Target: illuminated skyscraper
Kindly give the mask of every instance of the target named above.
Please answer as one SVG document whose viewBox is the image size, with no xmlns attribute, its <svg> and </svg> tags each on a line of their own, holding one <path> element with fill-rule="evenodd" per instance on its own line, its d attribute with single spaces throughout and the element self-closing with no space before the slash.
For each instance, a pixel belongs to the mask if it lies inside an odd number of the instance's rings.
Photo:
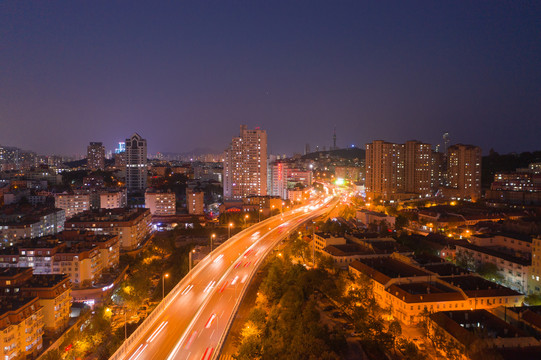
<svg viewBox="0 0 541 360">
<path fill-rule="evenodd" d="M 105 170 L 105 148 L 101 142 L 91 142 L 87 149 L 87 168 L 91 170 Z"/>
<path fill-rule="evenodd" d="M 241 125 L 240 130 L 240 136 L 233 138 L 229 148 L 225 151 L 224 166 L 224 186 L 224 200 L 241 199 L 249 195 L 267 195 L 267 132 L 258 128 L 252 130 L 248 130 L 246 125 Z"/>
<path fill-rule="evenodd" d="M 147 182 L 147 142 L 139 134 L 135 133 L 130 138 L 126 139 L 125 146 L 126 176 L 126 186 L 129 191 L 146 190 Z"/>
</svg>

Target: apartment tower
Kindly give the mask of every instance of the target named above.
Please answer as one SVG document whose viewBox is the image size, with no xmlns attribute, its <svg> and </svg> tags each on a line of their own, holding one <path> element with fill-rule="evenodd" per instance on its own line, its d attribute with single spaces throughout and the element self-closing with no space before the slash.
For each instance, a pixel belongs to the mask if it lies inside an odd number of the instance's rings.
<svg viewBox="0 0 541 360">
<path fill-rule="evenodd" d="M 87 168 L 94 171 L 97 170 L 105 170 L 105 148 L 101 142 L 90 142 L 90 144 L 87 148 Z"/>
<path fill-rule="evenodd" d="M 449 147 L 447 151 L 447 174 L 449 187 L 453 190 L 456 197 L 465 198 L 469 198 L 475 201 L 481 196 L 481 168 L 482 152 L 480 147 L 469 145 L 458 144 Z"/>
<path fill-rule="evenodd" d="M 249 195 L 267 195 L 267 131 L 256 128 L 250 131 L 245 124 L 240 126 L 240 136 L 233 138 L 229 148 L 225 150 L 224 165 L 224 183 L 223 187 L 225 200 L 241 199 Z"/>
</svg>

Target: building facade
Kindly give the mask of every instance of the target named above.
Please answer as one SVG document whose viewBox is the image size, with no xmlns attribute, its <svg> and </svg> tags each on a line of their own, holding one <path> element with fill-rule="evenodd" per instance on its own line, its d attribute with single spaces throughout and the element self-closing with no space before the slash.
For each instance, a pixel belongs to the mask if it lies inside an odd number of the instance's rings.
<svg viewBox="0 0 541 360">
<path fill-rule="evenodd" d="M 147 186 L 147 142 L 139 134 L 135 133 L 128 139 L 126 139 L 125 146 L 126 177 L 126 186 L 129 191 L 136 191 L 145 190 Z"/>
<path fill-rule="evenodd" d="M 86 211 L 90 209 L 90 195 L 87 193 L 75 193 L 71 194 L 65 193 L 60 194 L 55 194 L 55 205 L 56 207 L 64 210 L 65 212 L 66 220 L 77 214 L 81 212 Z"/>
<path fill-rule="evenodd" d="M 241 125 L 239 137 L 233 138 L 229 148 L 225 151 L 224 162 L 224 182 L 223 186 L 224 192 L 224 200 L 239 200 L 249 195 L 267 195 L 267 132 L 258 128 L 251 130 L 247 129 L 247 125 Z"/>
<path fill-rule="evenodd" d="M 93 171 L 98 170 L 105 170 L 105 148 L 101 142 L 91 142 L 87 149 L 87 168 Z"/>
<path fill-rule="evenodd" d="M 176 197 L 175 193 L 169 192 L 158 191 L 150 190 L 145 191 L 145 207 L 149 209 L 151 214 L 160 216 L 167 215 L 174 215 L 176 212 Z"/>
<path fill-rule="evenodd" d="M 451 197 L 464 198 L 468 198 L 474 201 L 480 198 L 481 192 L 481 165 L 482 155 L 481 148 L 476 146 L 470 145 L 457 144 L 449 147 L 447 154 L 447 179 Z"/>
<path fill-rule="evenodd" d="M 204 215 L 204 192 L 194 189 L 186 189 L 186 203 L 187 209 L 189 214 L 200 215 Z"/>
<path fill-rule="evenodd" d="M 90 211 L 79 214 L 69 220 L 66 224 L 66 230 L 80 230 L 89 231 L 99 235 L 118 235 L 120 242 L 121 250 L 132 250 L 136 248 L 149 236 L 151 228 L 151 214 L 149 209 L 135 208 L 137 209 L 101 209 L 97 211 Z"/>
</svg>

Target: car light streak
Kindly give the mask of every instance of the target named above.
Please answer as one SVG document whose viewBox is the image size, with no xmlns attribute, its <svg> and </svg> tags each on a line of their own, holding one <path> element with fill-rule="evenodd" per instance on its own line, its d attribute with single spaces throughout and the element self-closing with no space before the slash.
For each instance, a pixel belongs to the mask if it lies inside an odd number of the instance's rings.
<svg viewBox="0 0 541 360">
<path fill-rule="evenodd" d="M 207 348 L 202 358 L 202 360 L 207 360 L 211 359 L 211 358 L 214 348 Z"/>
<path fill-rule="evenodd" d="M 222 286 L 219 291 L 221 293 L 224 291 L 227 286 L 229 282 L 227 280 Z"/>
<path fill-rule="evenodd" d="M 221 254 L 212 262 L 215 263 L 216 263 L 220 261 L 224 256 L 225 255 Z"/>
<path fill-rule="evenodd" d="M 207 322 L 205 326 L 206 329 L 211 328 L 209 327 L 213 324 L 212 323 L 216 317 L 216 316 L 215 312 L 214 315 L 213 313 Z"/>
<path fill-rule="evenodd" d="M 197 334 L 197 331 L 193 331 L 186 344 L 184 348 L 184 349 L 188 349 L 191 344 L 195 338 Z"/>
<path fill-rule="evenodd" d="M 205 293 L 209 292 L 216 283 L 216 281 L 211 281 L 204 290 L 203 292 Z"/>
<path fill-rule="evenodd" d="M 241 281 L 241 283 L 245 283 L 245 282 L 247 279 L 248 275 L 245 275 Z"/>
<path fill-rule="evenodd" d="M 188 285 L 181 293 L 181 295 L 185 295 L 189 293 L 194 286 L 192 285 Z"/>
<path fill-rule="evenodd" d="M 236 276 L 232 282 L 231 281 L 231 285 L 235 285 L 239 278 L 239 276 Z"/>
<path fill-rule="evenodd" d="M 148 340 L 148 343 L 150 343 L 154 340 L 167 324 L 169 322 L 165 321 L 154 331 L 154 332 Z"/>
</svg>

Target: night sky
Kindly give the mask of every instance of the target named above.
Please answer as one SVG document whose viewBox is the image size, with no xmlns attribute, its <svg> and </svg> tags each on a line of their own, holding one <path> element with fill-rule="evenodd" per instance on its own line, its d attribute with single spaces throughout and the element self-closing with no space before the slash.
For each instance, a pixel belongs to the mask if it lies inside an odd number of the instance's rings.
<svg viewBox="0 0 541 360">
<path fill-rule="evenodd" d="M 87 1 L 1 1 L 0 6 L 0 143 L 51 154 L 85 153 L 89 141 L 102 141 L 109 149 L 136 131 L 148 140 L 150 152 L 187 152 L 199 147 L 223 151 L 242 123 L 267 129 L 270 153 L 302 152 L 305 144 L 331 146 L 333 126 L 337 127 L 338 146 L 363 145 L 375 139 L 399 142 L 415 139 L 438 145 L 444 132 L 450 133 L 452 143 L 470 143 L 502 153 L 540 150 L 541 146 L 541 1 L 506 1 L 291 1 Z"/>
</svg>

